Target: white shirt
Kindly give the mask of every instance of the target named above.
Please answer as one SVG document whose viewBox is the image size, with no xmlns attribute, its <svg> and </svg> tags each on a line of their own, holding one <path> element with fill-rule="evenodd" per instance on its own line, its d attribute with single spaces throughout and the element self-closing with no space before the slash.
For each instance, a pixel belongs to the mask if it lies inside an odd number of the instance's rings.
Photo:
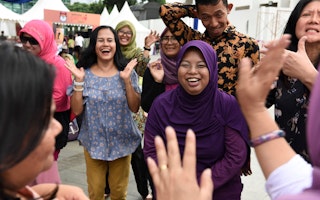
<svg viewBox="0 0 320 200">
<path fill-rule="evenodd" d="M 293 158 L 283 165 L 279 167 L 271 173 L 266 182 L 266 188 L 267 192 L 272 199 L 276 199 L 283 195 L 291 195 L 300 193 L 304 190 L 311 187 L 312 183 L 312 173 L 313 169 L 311 165 L 304 160 L 301 156 L 297 154 Z"/>
<path fill-rule="evenodd" d="M 80 36 L 75 37 L 75 46 L 78 46 L 83 47 L 84 38 L 80 35 Z"/>
</svg>

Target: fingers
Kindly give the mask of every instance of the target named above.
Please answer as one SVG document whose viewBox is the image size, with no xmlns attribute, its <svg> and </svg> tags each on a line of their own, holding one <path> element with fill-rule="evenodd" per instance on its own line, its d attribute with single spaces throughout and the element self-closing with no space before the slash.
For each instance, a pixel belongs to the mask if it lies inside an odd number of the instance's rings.
<svg viewBox="0 0 320 200">
<path fill-rule="evenodd" d="M 148 157 L 147 159 L 147 163 L 150 174 L 152 178 L 153 182 L 156 187 L 160 184 L 160 177 L 159 172 L 160 172 L 156 163 L 152 158 Z"/>
<path fill-rule="evenodd" d="M 248 58 L 244 58 L 240 61 L 239 66 L 239 70 L 238 83 L 238 87 L 243 85 L 244 83 L 245 85 L 245 81 L 248 80 L 251 75 L 251 73 L 253 73 L 251 69 L 252 68 L 252 64 L 250 59 Z"/>
<path fill-rule="evenodd" d="M 160 61 L 157 61 L 150 63 L 150 68 L 153 69 L 161 70 L 163 68 L 161 62 Z"/>
<path fill-rule="evenodd" d="M 305 43 L 307 39 L 307 36 L 302 36 L 304 37 L 301 37 L 298 43 L 298 52 L 302 52 L 306 53 L 305 47 Z"/>
<path fill-rule="evenodd" d="M 133 69 L 137 64 L 137 58 L 133 59 L 129 62 L 125 68 L 125 70 L 127 70 L 131 72 Z"/>
<path fill-rule="evenodd" d="M 200 189 L 201 197 L 205 197 L 203 198 L 200 199 L 212 199 L 213 192 L 214 186 L 212 179 L 212 174 L 211 169 L 206 169 L 202 172 L 200 180 Z"/>
<path fill-rule="evenodd" d="M 195 172 L 196 172 L 195 166 L 196 168 L 196 143 L 195 134 L 190 128 L 187 132 L 186 137 L 186 143 L 183 158 L 183 166 L 186 171 L 191 174 L 195 177 L 196 176 Z"/>
<path fill-rule="evenodd" d="M 167 141 L 168 155 L 168 163 L 171 169 L 177 169 L 181 168 L 180 153 L 179 149 L 176 135 L 175 130 L 171 127 L 169 126 L 165 129 Z"/>
<path fill-rule="evenodd" d="M 155 139 L 155 144 L 157 155 L 159 169 L 164 167 L 168 165 L 167 154 L 165 146 L 163 142 L 163 141 L 160 136 L 156 136 Z"/>
</svg>

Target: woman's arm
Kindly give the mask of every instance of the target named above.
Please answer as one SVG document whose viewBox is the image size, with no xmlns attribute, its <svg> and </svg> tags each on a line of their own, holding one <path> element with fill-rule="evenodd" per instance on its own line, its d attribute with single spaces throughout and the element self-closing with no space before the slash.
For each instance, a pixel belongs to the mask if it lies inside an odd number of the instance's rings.
<svg viewBox="0 0 320 200">
<path fill-rule="evenodd" d="M 74 77 L 73 89 L 73 93 L 71 97 L 71 103 L 70 101 L 71 107 L 71 111 L 77 116 L 81 114 L 83 110 L 83 95 L 84 83 L 85 73 L 83 68 L 77 68 L 75 64 L 72 61 L 68 60 L 66 62 L 66 68 L 70 70 Z"/>
<path fill-rule="evenodd" d="M 159 95 L 165 91 L 165 86 L 162 82 L 156 82 L 153 77 L 150 71 L 150 68 L 147 68 L 144 75 L 143 80 L 142 88 L 141 101 L 141 106 L 145 112 L 149 112 L 151 106 L 155 98 Z"/>
<path fill-rule="evenodd" d="M 251 61 L 248 59 L 243 59 L 240 64 L 239 77 L 237 91 L 237 96 L 242 110 L 250 129 L 251 139 L 255 139 L 266 134 L 279 129 L 279 128 L 274 120 L 270 115 L 265 105 L 265 101 L 272 84 L 278 75 L 280 70 L 284 63 L 285 57 L 285 49 L 290 42 L 290 35 L 285 35 L 279 40 L 273 41 L 268 45 L 268 49 L 259 64 L 259 67 L 251 68 Z M 296 155 L 296 154 L 289 145 L 284 138 L 280 137 L 263 143 L 255 147 L 256 155 L 265 176 L 267 179 L 271 173 L 280 166 L 287 162 Z"/>
<path fill-rule="evenodd" d="M 71 200 L 77 199 L 78 200 L 89 200 L 89 198 L 85 195 L 84 191 L 80 188 L 75 186 L 67 185 L 60 184 L 59 186 L 58 184 L 58 189 L 55 200 L 56 199 L 60 199 Z M 57 184 L 52 184 L 48 183 L 46 184 L 39 184 L 32 187 L 33 190 L 42 197 L 47 196 L 49 193 L 49 196 L 51 192 L 54 191 L 57 186 Z"/>
<path fill-rule="evenodd" d="M 131 79 L 131 74 L 133 70 L 137 63 L 137 59 L 132 59 L 127 65 L 123 71 L 120 71 L 120 76 L 123 80 L 125 84 L 126 96 L 128 104 L 130 110 L 135 113 L 138 112 L 140 105 L 140 100 L 141 100 L 139 92 L 138 94 L 133 87 Z"/>
<path fill-rule="evenodd" d="M 212 178 L 216 189 L 223 187 L 223 185 L 236 175 L 241 175 L 241 169 L 246 161 L 247 153 L 247 146 L 245 142 L 239 133 L 235 130 L 226 126 L 225 131 L 225 152 L 223 158 L 215 163 L 211 168 L 212 172 Z"/>
</svg>

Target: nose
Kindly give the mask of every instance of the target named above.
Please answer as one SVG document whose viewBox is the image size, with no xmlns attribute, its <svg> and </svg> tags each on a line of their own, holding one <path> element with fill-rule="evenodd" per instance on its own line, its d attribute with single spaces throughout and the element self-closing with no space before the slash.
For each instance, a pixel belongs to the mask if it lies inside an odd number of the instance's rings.
<svg viewBox="0 0 320 200">
<path fill-rule="evenodd" d="M 27 42 L 23 43 L 23 45 L 28 47 L 32 46 L 29 41 L 25 41 Z"/>
<path fill-rule="evenodd" d="M 319 24 L 320 16 L 318 12 L 314 13 L 311 17 L 311 22 L 317 24 Z"/>
<path fill-rule="evenodd" d="M 219 23 L 218 24 L 218 20 L 216 20 L 213 16 L 210 21 L 210 25 L 213 29 L 214 28 L 218 27 Z"/>
<path fill-rule="evenodd" d="M 191 65 L 189 68 L 188 73 L 193 74 L 197 73 L 197 66 Z"/>
</svg>

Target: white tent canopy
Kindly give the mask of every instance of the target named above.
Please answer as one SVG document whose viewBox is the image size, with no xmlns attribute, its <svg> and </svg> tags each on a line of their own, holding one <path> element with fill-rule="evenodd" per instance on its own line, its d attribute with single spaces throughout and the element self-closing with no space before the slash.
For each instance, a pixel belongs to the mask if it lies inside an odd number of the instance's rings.
<svg viewBox="0 0 320 200">
<path fill-rule="evenodd" d="M 69 10 L 63 3 L 61 0 L 38 0 L 36 4 L 30 9 L 26 12 L 21 15 L 28 21 L 35 19 L 38 19 L 43 20 L 44 18 L 44 9 L 53 10 L 64 11 L 68 12 Z"/>
<path fill-rule="evenodd" d="M 126 1 L 123 6 L 119 14 L 116 18 L 112 20 L 110 25 L 114 28 L 115 28 L 118 23 L 124 20 L 127 20 L 131 22 L 134 26 L 137 34 L 136 39 L 137 46 L 141 48 L 144 46 L 144 40 L 146 36 L 150 33 L 150 30 L 141 24 L 136 18 L 132 12 L 127 1 Z M 111 14 L 110 15 L 111 17 Z"/>
<path fill-rule="evenodd" d="M 8 36 L 15 36 L 17 35 L 16 30 L 16 23 L 22 23 L 25 21 L 23 17 L 21 15 L 14 12 L 7 8 L 1 4 L 0 5 L 0 30 L 5 32 L 3 33 Z"/>
<path fill-rule="evenodd" d="M 106 25 L 111 25 L 112 21 L 117 17 L 118 17 L 119 13 L 119 11 L 115 3 L 114 6 L 111 12 L 110 13 L 110 14 L 106 21 Z"/>
<path fill-rule="evenodd" d="M 100 16 L 100 25 L 106 25 L 107 23 L 107 21 L 110 15 L 109 14 L 108 10 L 107 10 L 105 6 Z"/>
</svg>

